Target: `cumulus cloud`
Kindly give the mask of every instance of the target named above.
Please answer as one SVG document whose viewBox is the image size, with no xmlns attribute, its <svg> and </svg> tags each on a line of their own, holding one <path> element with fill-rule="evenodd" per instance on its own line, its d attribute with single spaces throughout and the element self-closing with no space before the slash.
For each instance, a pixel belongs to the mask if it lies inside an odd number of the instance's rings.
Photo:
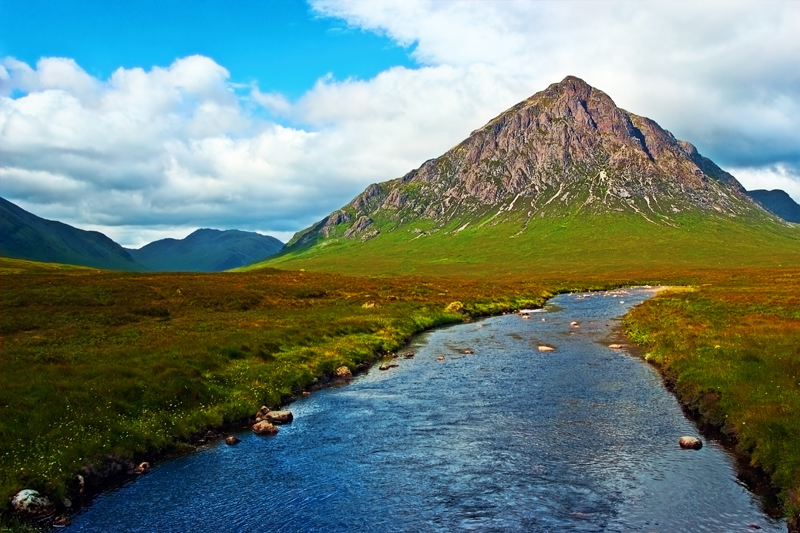
<svg viewBox="0 0 800 533">
<path fill-rule="evenodd" d="M 295 102 L 265 86 L 234 84 L 224 66 L 207 57 L 189 56 L 162 67 L 118 69 L 107 80 L 96 79 L 70 58 L 43 58 L 33 66 L 7 57 L 0 62 L 0 193 L 38 215 L 105 232 L 122 243 L 137 246 L 164 236 L 182 237 L 198 227 L 236 228 L 263 231 L 286 238 L 349 201 L 368 184 L 397 177 L 444 152 L 500 112 L 571 73 L 608 93 L 623 108 L 654 119 L 741 179 L 746 188 L 782 188 L 800 201 L 800 70 L 796 68 L 796 51 L 800 45 L 800 3 L 702 2 L 675 4 L 671 2 L 505 2 L 411 0 L 404 2 L 314 0 L 312 6 L 320 16 L 340 18 L 353 27 L 382 34 L 412 49 L 419 68 L 392 67 L 369 80 L 322 78 Z"/>
<path fill-rule="evenodd" d="M 313 132 L 258 121 L 245 111 L 228 82 L 228 72 L 209 58 L 195 56 L 179 59 L 167 68 L 117 70 L 106 82 L 88 76 L 73 60 L 54 58 L 40 60 L 35 69 L 17 61 L 6 59 L 0 106 L 1 181 L 0 193 L 41 216 L 124 237 L 123 244 L 142 244 L 122 227 L 195 228 L 205 226 L 259 230 L 286 235 L 309 224 L 331 207 L 331 190 L 345 191 L 348 196 L 358 193 L 365 176 L 336 164 L 339 140 Z M 13 90 L 27 91 L 26 96 L 10 98 Z"/>
</svg>

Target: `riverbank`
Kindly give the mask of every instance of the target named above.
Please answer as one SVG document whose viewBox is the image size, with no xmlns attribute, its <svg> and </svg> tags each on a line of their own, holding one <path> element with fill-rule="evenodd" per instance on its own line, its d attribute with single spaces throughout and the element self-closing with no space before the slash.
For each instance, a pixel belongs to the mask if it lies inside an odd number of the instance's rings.
<svg viewBox="0 0 800 533">
<path fill-rule="evenodd" d="M 7 497 L 24 488 L 35 488 L 63 506 L 63 499 L 76 497 L 75 474 L 100 473 L 84 490 L 96 491 L 137 461 L 179 451 L 210 428 L 236 427 L 263 404 L 275 408 L 343 365 L 355 372 L 378 354 L 399 349 L 414 333 L 474 317 L 540 305 L 553 294 L 643 284 L 718 285 L 724 290 L 726 279 L 776 279 L 790 270 L 680 271 L 541 275 L 535 279 L 355 278 L 335 275 L 268 270 L 237 274 L 128 274 L 87 269 L 59 269 L 40 264 L 0 259 L 0 288 L 3 386 L 0 390 L 0 485 L 5 503 L 0 521 L 11 524 Z M 736 317 L 746 300 L 726 310 Z M 721 322 L 712 326 L 724 333 L 726 325 Z"/>
<path fill-rule="evenodd" d="M 683 406 L 703 424 L 719 431 L 734 443 L 738 451 L 750 458 L 750 464 L 766 473 L 779 493 L 792 532 L 800 528 L 800 352 L 800 293 L 787 288 L 800 286 L 800 273 L 791 271 L 768 271 L 760 270 L 710 277 L 690 290 L 667 290 L 632 310 L 624 321 L 628 336 L 645 349 L 644 358 L 656 366 Z"/>
</svg>

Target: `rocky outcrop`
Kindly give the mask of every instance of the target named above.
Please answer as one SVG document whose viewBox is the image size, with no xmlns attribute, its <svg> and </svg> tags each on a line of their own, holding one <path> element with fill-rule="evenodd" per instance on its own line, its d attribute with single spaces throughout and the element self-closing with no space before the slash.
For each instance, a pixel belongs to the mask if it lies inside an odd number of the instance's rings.
<svg viewBox="0 0 800 533">
<path fill-rule="evenodd" d="M 326 219 L 320 230 L 321 234 L 326 237 L 329 237 L 336 226 L 350 222 L 352 218 L 348 211 L 338 210 L 330 214 Z"/>
<path fill-rule="evenodd" d="M 379 232 L 373 228 L 373 220 L 366 216 L 362 216 L 344 233 L 344 237 L 348 239 L 352 239 L 360 237 L 365 240 L 374 236 Z"/>
</svg>

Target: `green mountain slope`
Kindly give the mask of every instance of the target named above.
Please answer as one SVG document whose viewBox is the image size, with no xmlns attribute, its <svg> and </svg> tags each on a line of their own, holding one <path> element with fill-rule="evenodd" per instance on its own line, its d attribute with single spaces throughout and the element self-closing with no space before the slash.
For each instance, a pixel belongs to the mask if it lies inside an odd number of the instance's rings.
<svg viewBox="0 0 800 533">
<path fill-rule="evenodd" d="M 60 222 L 43 219 L 0 197 L 0 256 L 44 262 L 59 263 L 118 270 L 147 270 L 144 266 L 136 262 L 125 249 L 100 232 L 81 230 Z"/>
<path fill-rule="evenodd" d="M 618 108 L 609 96 L 574 77 L 568 77 L 498 116 L 448 152 L 395 180 L 369 186 L 362 194 L 312 227 L 296 234 L 282 254 L 257 265 L 365 274 L 436 273 L 440 274 L 535 271 L 539 269 L 604 270 L 612 269 L 705 267 L 797 263 L 800 238 L 798 227 L 774 216 L 751 199 L 735 178 L 651 120 Z"/>
<path fill-rule="evenodd" d="M 153 242 L 139 249 L 127 249 L 135 260 L 152 270 L 163 271 L 217 272 L 243 266 L 264 259 L 277 253 L 283 248 L 284 244 L 273 237 L 251 232 L 232 230 L 199 229 L 182 240 L 166 239 Z"/>
</svg>

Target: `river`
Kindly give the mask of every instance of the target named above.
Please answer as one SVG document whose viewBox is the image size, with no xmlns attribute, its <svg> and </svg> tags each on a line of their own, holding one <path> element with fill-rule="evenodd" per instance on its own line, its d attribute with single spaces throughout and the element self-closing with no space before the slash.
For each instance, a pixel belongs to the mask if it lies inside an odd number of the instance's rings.
<svg viewBox="0 0 800 533">
<path fill-rule="evenodd" d="M 484 531 L 685 532 L 786 531 L 785 523 L 767 516 L 754 496 L 737 480 L 733 459 L 717 442 L 705 440 L 701 451 L 681 450 L 677 443 L 681 435 L 699 435 L 652 367 L 623 350 L 609 348 L 616 321 L 631 307 L 654 294 L 648 288 L 600 293 L 559 295 L 528 319 L 511 314 L 432 331 L 415 339 L 409 349 L 417 353 L 413 359 L 398 359 L 399 367 L 382 372 L 375 367 L 343 387 L 319 391 L 290 405 L 296 419 L 275 437 L 258 437 L 245 430 L 237 447 L 217 441 L 196 453 L 160 462 L 144 477 L 100 496 L 73 519 L 69 532 L 329 532 Z M 552 346 L 554 351 L 540 352 L 539 345 Z"/>
</svg>

